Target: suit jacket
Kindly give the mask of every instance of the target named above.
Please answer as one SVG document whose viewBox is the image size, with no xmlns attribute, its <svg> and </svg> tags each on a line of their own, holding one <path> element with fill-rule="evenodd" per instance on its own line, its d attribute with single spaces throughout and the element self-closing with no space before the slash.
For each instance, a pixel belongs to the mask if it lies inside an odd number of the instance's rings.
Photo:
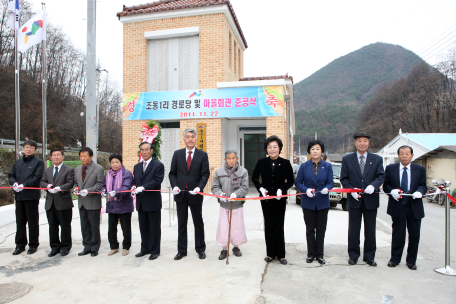
<svg viewBox="0 0 456 304">
<path fill-rule="evenodd" d="M 383 159 L 379 156 L 369 152 L 365 163 L 364 174 L 361 173 L 356 151 L 354 153 L 344 156 L 342 160 L 342 164 L 340 181 L 344 188 L 358 188 L 363 190 L 370 185 L 374 186 L 376 192 L 379 192 L 379 188 L 383 184 L 385 176 L 383 165 Z M 361 201 L 364 201 L 367 210 L 371 210 L 379 207 L 379 194 L 377 193 L 371 194 L 362 194 L 361 198 L 357 201 L 349 194 L 347 197 L 348 203 L 350 208 L 359 208 L 361 205 Z"/>
<path fill-rule="evenodd" d="M 260 188 L 262 187 L 268 191 L 268 195 L 272 196 L 276 195 L 278 189 L 282 189 L 282 195 L 287 194 L 287 190 L 294 184 L 294 176 L 292 167 L 290 161 L 286 159 L 279 157 L 278 158 L 277 166 L 275 168 L 273 172 L 271 162 L 269 157 L 265 157 L 267 158 L 259 159 L 252 174 L 252 181 L 257 189 L 261 196 Z M 259 177 L 262 179 L 260 184 Z"/>
<path fill-rule="evenodd" d="M 77 167 L 75 171 L 75 181 L 74 188 L 79 187 L 79 190 L 87 190 L 90 192 L 99 192 L 103 186 L 104 182 L 104 171 L 103 167 L 97 164 L 92 161 L 87 167 L 86 172 L 86 177 L 83 183 L 82 176 L 82 165 Z M 78 206 L 79 210 L 83 205 L 86 210 L 96 210 L 101 209 L 101 195 L 98 193 L 89 193 L 86 197 L 80 196 L 78 198 Z"/>
<path fill-rule="evenodd" d="M 320 210 L 330 208 L 329 195 L 324 195 L 320 193 L 316 193 L 316 197 L 310 198 L 305 194 L 308 188 L 312 188 L 316 191 L 320 191 L 325 188 L 329 190 L 334 187 L 332 165 L 329 163 L 321 160 L 316 178 L 313 167 L 312 161 L 311 159 L 300 165 L 295 184 L 299 191 L 304 194 L 301 197 L 301 204 L 302 208 L 313 210 Z"/>
<path fill-rule="evenodd" d="M 175 151 L 172 160 L 169 175 L 169 179 L 172 187 L 178 187 L 182 190 L 186 189 L 191 191 L 197 187 L 199 187 L 201 192 L 203 192 L 209 178 L 210 174 L 208 156 L 206 152 L 195 148 L 194 155 L 189 170 L 187 170 L 186 148 Z M 188 195 L 188 201 L 190 204 L 203 203 L 203 195 Z M 179 194 L 174 196 L 175 201 L 178 203 L 182 201 L 184 197 L 184 192 L 180 192 Z"/>
<path fill-rule="evenodd" d="M 416 164 L 411 164 L 410 181 L 410 193 L 413 193 L 417 191 L 424 195 L 427 191 L 426 184 L 426 175 L 425 168 Z M 392 164 L 387 166 L 385 171 L 386 175 L 383 189 L 386 193 L 390 193 L 392 189 L 400 189 L 400 163 Z M 406 197 L 403 197 L 397 201 L 390 195 L 389 196 L 387 211 L 387 213 L 393 217 L 399 216 L 403 200 Z M 422 198 L 418 199 L 414 199 L 410 198 L 410 204 L 414 215 L 416 219 L 424 218 L 424 208 Z"/>
<path fill-rule="evenodd" d="M 54 170 L 54 165 L 44 170 L 43 176 L 40 182 L 40 187 L 45 188 L 50 184 L 53 184 L 53 187 L 59 187 L 63 190 L 68 190 L 66 191 L 60 191 L 54 194 L 53 194 L 48 191 L 46 193 L 45 209 L 49 210 L 54 202 L 56 210 L 65 210 L 73 208 L 73 202 L 71 194 L 71 189 L 73 188 L 75 171 L 72 167 L 62 164 L 54 183 L 54 177 L 53 179 L 55 168 Z"/>
<path fill-rule="evenodd" d="M 164 166 L 161 162 L 151 159 L 151 160 L 143 174 L 143 163 L 141 162 L 135 165 L 133 172 L 134 172 L 133 183 L 137 187 L 143 186 L 146 190 L 161 190 L 161 184 L 164 178 Z M 142 206 L 142 210 L 146 212 L 151 212 L 159 210 L 162 208 L 162 199 L 161 192 L 157 191 L 153 192 L 141 192 L 136 195 L 136 210 L 140 211 L 139 210 L 140 206 Z"/>
</svg>

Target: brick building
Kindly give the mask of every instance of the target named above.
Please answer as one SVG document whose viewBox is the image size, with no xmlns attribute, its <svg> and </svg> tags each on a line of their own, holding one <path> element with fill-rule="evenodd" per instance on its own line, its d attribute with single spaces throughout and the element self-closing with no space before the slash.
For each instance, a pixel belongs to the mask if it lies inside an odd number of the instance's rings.
<svg viewBox="0 0 456 304">
<path fill-rule="evenodd" d="M 183 118 L 178 115 L 171 117 L 152 113 L 145 119 L 140 115 L 133 118 L 124 112 L 123 129 L 123 156 L 125 166 L 130 170 L 138 160 L 137 154 L 141 124 L 151 119 L 158 120 L 162 127 L 162 160 L 167 170 L 174 150 L 184 147 L 182 132 L 187 128 L 196 128 L 198 123 L 205 123 L 207 129 L 206 138 L 207 144 L 205 148 L 209 155 L 210 167 L 216 169 L 223 164 L 223 152 L 227 149 L 236 149 L 240 152 L 241 164 L 247 167 L 250 172 L 257 159 L 265 156 L 262 143 L 266 137 L 274 134 L 279 136 L 284 142 L 282 157 L 291 159 L 294 129 L 293 81 L 291 76 L 255 77 L 245 78 L 243 74 L 244 53 L 247 48 L 247 42 L 232 6 L 228 0 L 160 0 L 152 3 L 126 7 L 116 15 L 123 24 L 123 83 L 124 99 L 131 94 L 143 92 L 182 91 L 189 90 L 206 94 L 206 90 L 217 89 L 212 92 L 259 88 L 258 93 L 265 92 L 265 98 L 276 96 L 279 100 L 273 116 L 263 115 L 250 116 L 248 109 L 238 109 L 246 113 L 233 116 L 222 115 L 218 118 Z M 201 97 L 201 103 L 206 104 L 206 100 Z"/>
</svg>

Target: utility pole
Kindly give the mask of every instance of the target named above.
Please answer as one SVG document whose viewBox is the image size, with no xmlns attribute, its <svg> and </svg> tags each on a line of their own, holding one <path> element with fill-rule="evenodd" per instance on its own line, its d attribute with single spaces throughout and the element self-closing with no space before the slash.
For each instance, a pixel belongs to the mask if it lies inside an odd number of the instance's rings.
<svg viewBox="0 0 456 304">
<path fill-rule="evenodd" d="M 46 40 L 41 41 L 42 53 L 42 121 L 42 160 L 46 166 L 46 159 L 47 139 L 47 85 L 46 80 L 47 82 L 46 69 Z M 45 4 L 43 1 L 42 6 L 42 10 L 45 11 Z"/>
<path fill-rule="evenodd" d="M 96 0 L 87 0 L 87 52 L 86 56 L 87 68 L 87 78 L 86 101 L 86 146 L 92 149 L 94 154 L 93 161 L 97 164 L 97 148 L 96 144 L 97 126 L 98 122 L 97 120 L 96 79 L 97 81 L 96 72 Z"/>
</svg>

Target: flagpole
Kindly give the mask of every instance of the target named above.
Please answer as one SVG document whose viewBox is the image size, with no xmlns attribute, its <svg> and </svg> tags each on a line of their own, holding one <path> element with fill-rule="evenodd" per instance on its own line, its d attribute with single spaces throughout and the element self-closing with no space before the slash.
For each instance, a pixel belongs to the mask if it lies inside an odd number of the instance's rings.
<svg viewBox="0 0 456 304">
<path fill-rule="evenodd" d="M 47 82 L 46 73 L 46 40 L 42 40 L 41 44 L 42 50 L 42 107 L 42 160 L 46 163 L 46 159 L 47 137 L 47 101 L 46 103 L 47 97 L 47 87 L 46 80 Z M 45 14 L 45 4 L 46 3 L 42 2 L 43 17 Z M 46 33 L 43 34 L 46 35 Z"/>
<path fill-rule="evenodd" d="M 15 136 L 15 147 L 16 159 L 20 159 L 20 93 L 19 70 L 19 66 L 18 43 L 18 30 L 16 24 L 18 20 L 15 20 L 14 26 L 15 40 L 15 96 L 15 115 L 16 121 Z M 16 19 L 19 18 L 18 17 L 15 11 Z"/>
</svg>

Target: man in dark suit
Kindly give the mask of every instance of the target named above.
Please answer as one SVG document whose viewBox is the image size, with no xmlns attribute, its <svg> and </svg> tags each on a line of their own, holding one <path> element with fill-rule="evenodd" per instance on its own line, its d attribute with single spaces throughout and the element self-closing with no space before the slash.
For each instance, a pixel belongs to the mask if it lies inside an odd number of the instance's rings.
<svg viewBox="0 0 456 304">
<path fill-rule="evenodd" d="M 100 193 L 93 193 L 100 191 L 104 184 L 104 170 L 102 166 L 93 162 L 93 149 L 86 147 L 80 150 L 79 155 L 82 165 L 77 167 L 75 171 L 75 178 L 74 191 L 78 196 L 78 204 L 80 216 L 81 230 L 84 248 L 82 252 L 78 253 L 79 257 L 90 253 L 92 257 L 97 256 L 101 243 L 100 229 L 101 197 Z"/>
<path fill-rule="evenodd" d="M 353 136 L 355 140 L 356 152 L 343 157 L 340 181 L 344 188 L 359 189 L 364 190 L 363 194 L 355 192 L 348 196 L 349 218 L 348 244 L 349 264 L 355 266 L 360 256 L 360 232 L 362 219 L 364 219 L 364 250 L 363 259 L 369 266 L 377 266 L 375 261 L 376 243 L 376 224 L 377 210 L 379 206 L 379 188 L 383 183 L 385 175 L 382 157 L 368 152 L 370 135 L 361 131 Z"/>
<path fill-rule="evenodd" d="M 177 204 L 178 225 L 178 252 L 174 259 L 178 260 L 187 255 L 187 232 L 188 210 L 189 206 L 191 211 L 195 230 L 195 249 L 198 254 L 200 259 L 206 258 L 205 252 L 206 246 L 204 239 L 204 225 L 202 215 L 202 209 L 203 197 L 196 192 L 202 192 L 207 182 L 210 175 L 208 156 L 206 152 L 199 150 L 195 148 L 197 137 L 197 132 L 193 129 L 186 129 L 183 133 L 184 142 L 187 147 L 176 151 L 175 150 L 172 160 L 169 178 Z"/>
<path fill-rule="evenodd" d="M 161 230 L 161 217 L 162 201 L 161 192 L 158 191 L 144 192 L 144 190 L 161 190 L 161 184 L 164 178 L 164 165 L 159 161 L 152 159 L 153 148 L 151 143 L 146 142 L 142 142 L 139 147 L 143 161 L 135 165 L 133 170 L 134 176 L 133 185 L 133 189 L 136 196 L 136 209 L 138 213 L 139 226 L 141 235 L 141 249 L 139 253 L 134 256 L 141 257 L 150 253 L 149 260 L 155 260 L 160 254 Z"/>
<path fill-rule="evenodd" d="M 72 246 L 71 228 L 73 203 L 70 191 L 74 184 L 74 176 L 75 172 L 73 168 L 67 165 L 63 164 L 64 156 L 63 148 L 53 148 L 50 152 L 50 157 L 54 165 L 46 169 L 39 185 L 43 188 L 53 188 L 47 191 L 46 198 L 45 207 L 49 225 L 49 236 L 51 251 L 47 256 L 52 257 L 56 255 L 60 252 L 62 256 L 67 256 Z M 61 230 L 61 238 L 59 238 L 59 225 Z"/>
<path fill-rule="evenodd" d="M 424 218 L 424 209 L 422 199 L 422 195 L 426 193 L 426 175 L 425 168 L 416 164 L 411 164 L 413 156 L 413 149 L 409 146 L 402 146 L 397 150 L 400 163 L 388 165 L 385 170 L 386 176 L 383 188 L 386 193 L 390 193 L 388 202 L 387 213 L 392 217 L 392 235 L 391 258 L 388 264 L 389 267 L 395 267 L 400 263 L 405 245 L 406 235 L 406 227 L 409 234 L 409 241 L 407 251 L 406 264 L 410 270 L 417 270 L 416 263 L 420 235 L 421 219 Z M 402 194 L 412 194 L 411 196 L 401 195 Z"/>
</svg>

